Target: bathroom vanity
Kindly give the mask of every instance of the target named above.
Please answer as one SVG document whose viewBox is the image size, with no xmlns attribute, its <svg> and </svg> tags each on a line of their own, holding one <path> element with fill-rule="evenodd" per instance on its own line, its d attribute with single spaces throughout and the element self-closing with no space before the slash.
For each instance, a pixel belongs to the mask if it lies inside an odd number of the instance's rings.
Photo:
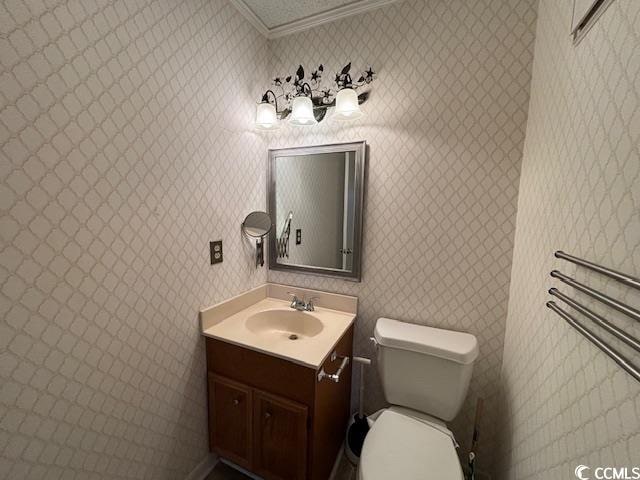
<svg viewBox="0 0 640 480">
<path fill-rule="evenodd" d="M 202 333 L 206 337 L 210 451 L 265 479 L 284 480 L 325 480 L 329 477 L 343 442 L 350 411 L 351 367 L 353 328 L 357 306 L 357 298 L 270 284 L 266 284 L 230 300 L 204 310 L 200 313 Z M 315 311 L 298 311 L 290 307 L 289 293 L 293 290 L 300 297 L 315 298 Z"/>
</svg>

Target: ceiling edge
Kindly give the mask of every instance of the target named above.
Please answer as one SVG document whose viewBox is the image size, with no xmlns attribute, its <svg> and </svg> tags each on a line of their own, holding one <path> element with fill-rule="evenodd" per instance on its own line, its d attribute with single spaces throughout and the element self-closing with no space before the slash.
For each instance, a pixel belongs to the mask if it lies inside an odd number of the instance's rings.
<svg viewBox="0 0 640 480">
<path fill-rule="evenodd" d="M 280 37 L 295 33 L 347 17 L 363 13 L 397 2 L 402 0 L 362 0 L 324 12 L 313 15 L 269 29 L 242 0 L 229 0 L 247 19 L 263 35 L 269 39 Z"/>
<path fill-rule="evenodd" d="M 256 16 L 254 12 L 245 4 L 243 0 L 228 0 L 263 36 L 269 38 L 269 30 L 266 25 L 262 22 L 260 18 Z"/>
</svg>

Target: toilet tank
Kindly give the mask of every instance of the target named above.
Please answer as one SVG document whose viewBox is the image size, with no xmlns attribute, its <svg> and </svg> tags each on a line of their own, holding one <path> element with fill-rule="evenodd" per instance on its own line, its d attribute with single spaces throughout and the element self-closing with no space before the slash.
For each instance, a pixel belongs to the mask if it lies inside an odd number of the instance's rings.
<svg viewBox="0 0 640 480">
<path fill-rule="evenodd" d="M 379 318 L 375 328 L 375 338 L 378 345 L 377 352 L 377 365 L 386 400 L 391 404 L 410 408 L 447 421 L 452 420 L 459 411 L 466 396 L 474 362 L 478 355 L 478 346 L 476 337 L 470 334 L 406 323 L 386 318 Z"/>
</svg>

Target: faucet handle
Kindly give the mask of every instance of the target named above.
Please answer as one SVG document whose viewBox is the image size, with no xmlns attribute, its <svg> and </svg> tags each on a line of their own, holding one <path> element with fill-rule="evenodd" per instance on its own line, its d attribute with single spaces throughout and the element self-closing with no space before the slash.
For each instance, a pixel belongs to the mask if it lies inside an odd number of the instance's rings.
<svg viewBox="0 0 640 480">
<path fill-rule="evenodd" d="M 287 292 L 288 295 L 291 296 L 291 308 L 297 308 L 298 303 L 301 301 L 294 292 Z"/>
<path fill-rule="evenodd" d="M 312 296 L 314 297 L 310 297 L 306 302 L 306 306 L 308 311 L 314 311 L 314 300 L 316 300 L 320 298 L 319 296 Z"/>
</svg>

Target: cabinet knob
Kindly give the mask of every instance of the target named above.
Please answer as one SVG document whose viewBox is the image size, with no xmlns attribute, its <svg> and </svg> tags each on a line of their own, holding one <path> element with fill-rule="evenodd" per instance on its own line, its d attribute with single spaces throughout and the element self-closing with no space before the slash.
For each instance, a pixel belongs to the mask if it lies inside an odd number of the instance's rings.
<svg viewBox="0 0 640 480">
<path fill-rule="evenodd" d="M 238 406 L 240 402 L 239 399 L 235 398 L 234 400 L 233 398 L 233 405 L 237 406 L 237 404 Z"/>
<path fill-rule="evenodd" d="M 271 418 L 271 413 L 269 412 L 265 412 L 264 417 L 267 420 Z"/>
</svg>

